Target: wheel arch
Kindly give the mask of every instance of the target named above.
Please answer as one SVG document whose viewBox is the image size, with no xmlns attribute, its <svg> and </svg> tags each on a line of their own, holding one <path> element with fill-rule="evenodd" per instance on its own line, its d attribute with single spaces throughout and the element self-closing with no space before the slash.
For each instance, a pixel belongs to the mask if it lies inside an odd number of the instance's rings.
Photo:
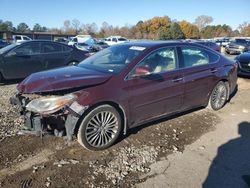
<svg viewBox="0 0 250 188">
<path fill-rule="evenodd" d="M 121 117 L 122 121 L 122 126 L 123 134 L 125 135 L 127 131 L 127 124 L 126 113 L 123 107 L 119 104 L 115 102 L 111 101 L 101 101 L 103 102 L 99 102 L 92 105 L 82 114 L 78 121 L 74 131 L 75 135 L 76 135 L 79 129 L 81 123 L 85 116 L 94 109 L 99 106 L 104 105 L 109 105 L 113 107 L 117 110 Z"/>
</svg>

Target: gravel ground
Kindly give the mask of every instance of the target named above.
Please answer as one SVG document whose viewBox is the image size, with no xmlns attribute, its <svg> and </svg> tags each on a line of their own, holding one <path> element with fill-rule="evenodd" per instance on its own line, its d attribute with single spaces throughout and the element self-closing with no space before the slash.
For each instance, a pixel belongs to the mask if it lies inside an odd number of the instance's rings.
<svg viewBox="0 0 250 188">
<path fill-rule="evenodd" d="M 12 85 L 0 86 L 0 94 L 1 98 L 0 103 L 0 142 L 7 137 L 13 136 L 17 134 L 18 131 L 23 124 L 23 122 L 22 118 L 19 117 L 19 113 L 18 110 L 11 106 L 9 102 L 9 98 L 16 92 L 16 84 L 14 84 Z"/>
<path fill-rule="evenodd" d="M 94 152 L 88 151 L 83 148 L 74 140 L 70 145 L 65 143 L 63 139 L 50 136 L 42 138 L 30 135 L 18 135 L 17 133 L 22 126 L 23 122 L 16 109 L 9 104 L 9 97 L 15 93 L 15 83 L 8 85 L 2 85 L 0 92 L 1 96 L 0 103 L 0 141 L 0 187 L 104 187 L 131 187 L 137 183 L 145 181 L 142 175 L 150 172 L 150 165 L 165 158 L 168 154 L 184 151 L 185 146 L 193 142 L 203 134 L 214 129 L 214 127 L 220 120 L 216 115 L 205 109 L 196 110 L 160 120 L 155 122 L 149 123 L 143 126 L 130 130 L 126 136 L 122 136 L 116 145 L 104 151 Z"/>
<path fill-rule="evenodd" d="M 9 97 L 15 93 L 16 84 L 0 85 L 0 123 L 0 187 L 20 187 L 24 188 L 33 187 L 130 187 L 146 180 L 144 175 L 151 171 L 150 165 L 154 164 L 159 161 L 165 160 L 168 155 L 174 153 L 182 153 L 187 145 L 192 143 L 205 133 L 215 129 L 215 125 L 222 120 L 215 113 L 205 109 L 199 109 L 147 124 L 134 129 L 130 130 L 126 136 L 122 136 L 118 143 L 104 151 L 93 152 L 83 149 L 75 140 L 70 144 L 66 144 L 63 139 L 49 136 L 42 138 L 30 135 L 18 135 L 17 133 L 22 126 L 23 122 L 16 109 L 9 104 Z"/>
</svg>

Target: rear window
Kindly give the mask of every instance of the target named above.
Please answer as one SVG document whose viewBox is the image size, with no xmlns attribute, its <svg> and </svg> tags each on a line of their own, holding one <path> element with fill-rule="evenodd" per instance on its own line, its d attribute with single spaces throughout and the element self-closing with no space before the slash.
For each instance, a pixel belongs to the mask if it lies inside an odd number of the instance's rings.
<svg viewBox="0 0 250 188">
<path fill-rule="evenodd" d="M 62 45 L 58 44 L 48 43 L 43 43 L 42 46 L 42 53 L 49 53 L 62 52 L 63 48 L 62 50 Z"/>
<path fill-rule="evenodd" d="M 68 52 L 72 51 L 72 48 L 68 46 L 63 46 L 63 51 Z"/>
<path fill-rule="evenodd" d="M 23 37 L 24 40 L 31 40 L 27 37 Z"/>
<path fill-rule="evenodd" d="M 123 38 L 118 38 L 118 41 L 127 41 L 127 39 Z"/>
<path fill-rule="evenodd" d="M 15 40 L 21 40 L 21 36 L 15 36 Z"/>
<path fill-rule="evenodd" d="M 218 61 L 219 60 L 219 56 L 211 52 L 204 49 L 199 48 L 195 47 L 182 47 L 181 49 L 183 56 L 184 63 L 183 67 L 191 67 L 203 65 L 211 63 L 214 63 Z"/>
</svg>

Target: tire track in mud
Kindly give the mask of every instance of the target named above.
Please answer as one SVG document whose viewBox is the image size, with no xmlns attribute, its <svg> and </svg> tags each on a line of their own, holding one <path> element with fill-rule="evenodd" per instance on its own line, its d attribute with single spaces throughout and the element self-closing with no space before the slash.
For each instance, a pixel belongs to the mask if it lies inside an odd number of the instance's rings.
<svg viewBox="0 0 250 188">
<path fill-rule="evenodd" d="M 51 150 L 47 149 L 45 149 L 33 156 L 30 156 L 25 160 L 12 166 L 9 168 L 7 168 L 0 170 L 0 179 L 2 179 L 7 176 L 15 174 L 16 172 L 20 172 L 28 169 L 31 168 L 36 165 L 44 163 L 49 161 L 49 157 L 53 155 L 55 152 Z"/>
</svg>

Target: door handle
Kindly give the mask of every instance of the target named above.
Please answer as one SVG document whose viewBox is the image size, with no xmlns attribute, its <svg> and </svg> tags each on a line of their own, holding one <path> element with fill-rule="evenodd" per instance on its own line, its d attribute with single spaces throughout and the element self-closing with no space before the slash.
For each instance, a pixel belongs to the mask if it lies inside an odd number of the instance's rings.
<svg viewBox="0 0 250 188">
<path fill-rule="evenodd" d="M 218 70 L 215 68 L 211 69 L 210 70 L 211 73 L 216 73 Z"/>
<path fill-rule="evenodd" d="M 183 80 L 183 78 L 181 76 L 180 78 L 176 78 L 171 81 L 175 82 L 179 82 Z"/>
</svg>

